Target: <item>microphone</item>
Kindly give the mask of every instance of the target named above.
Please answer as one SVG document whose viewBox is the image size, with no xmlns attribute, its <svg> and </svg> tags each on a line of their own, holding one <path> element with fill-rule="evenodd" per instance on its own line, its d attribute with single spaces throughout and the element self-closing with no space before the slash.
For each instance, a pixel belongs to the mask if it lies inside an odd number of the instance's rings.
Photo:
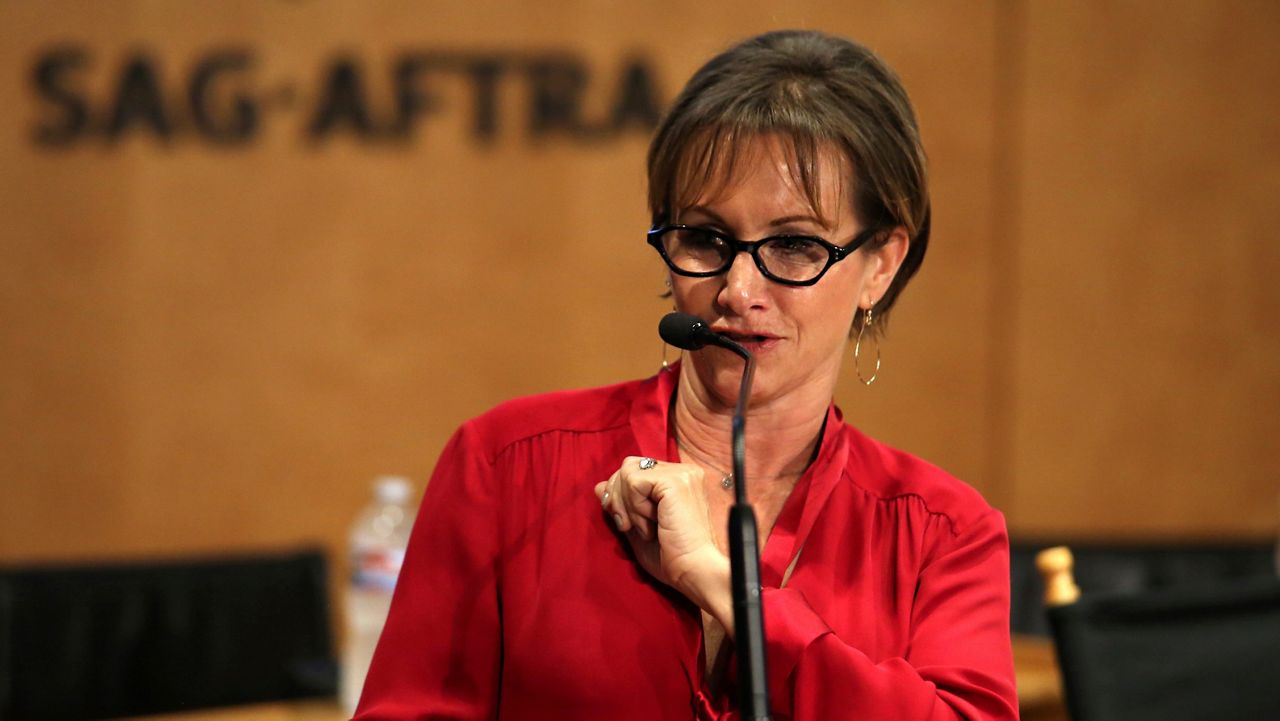
<svg viewBox="0 0 1280 721">
<path fill-rule="evenodd" d="M 665 343 L 685 350 L 696 351 L 708 345 L 716 345 L 732 351 L 744 360 L 745 364 L 732 424 L 731 441 L 735 502 L 730 509 L 728 528 L 736 645 L 739 650 L 738 677 L 739 702 L 741 718 L 751 721 L 769 721 L 769 708 L 759 562 L 759 541 L 756 515 L 747 500 L 745 464 L 745 414 L 754 372 L 754 359 L 751 353 L 735 341 L 712 331 L 703 319 L 689 314 L 673 312 L 663 317 L 659 325 L 659 332 Z"/>
<path fill-rule="evenodd" d="M 715 345 L 728 349 L 747 361 L 749 370 L 753 369 L 753 355 L 737 342 L 711 330 L 704 320 L 691 314 L 672 312 L 663 317 L 659 324 L 659 333 L 663 340 L 668 344 L 684 350 L 694 351 L 699 350 L 707 345 Z M 745 410 L 745 403 L 750 390 L 750 379 L 744 375 L 746 382 L 740 389 L 736 415 L 741 416 Z"/>
<path fill-rule="evenodd" d="M 696 351 L 708 344 L 716 344 L 720 337 L 709 328 L 704 320 L 694 315 L 677 312 L 672 312 L 663 317 L 659 324 L 659 333 L 662 339 L 668 344 L 685 350 Z"/>
</svg>

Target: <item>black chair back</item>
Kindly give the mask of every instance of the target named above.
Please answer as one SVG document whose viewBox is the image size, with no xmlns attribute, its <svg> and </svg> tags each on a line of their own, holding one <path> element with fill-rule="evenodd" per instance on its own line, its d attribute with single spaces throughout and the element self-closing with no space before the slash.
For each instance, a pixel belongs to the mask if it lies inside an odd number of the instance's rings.
<svg viewBox="0 0 1280 721">
<path fill-rule="evenodd" d="M 0 719 L 104 718 L 335 694 L 337 676 L 332 647 L 324 555 L 315 550 L 295 554 L 165 562 L 0 570 Z"/>
<path fill-rule="evenodd" d="M 1098 593 L 1126 592 L 1131 593 L 1167 588 L 1194 587 L 1212 589 L 1225 582 L 1275 576 L 1275 543 L 1089 543 L 1074 541 L 1068 543 L 1075 558 L 1074 578 L 1085 597 Z M 1011 543 L 1011 629 L 1014 633 L 1046 636 L 1051 632 L 1043 601 L 1044 593 L 1043 584 L 1035 566 L 1036 555 L 1041 549 L 1062 544 L 1062 538 L 1053 541 L 1015 540 Z"/>
<path fill-rule="evenodd" d="M 1222 584 L 1217 588 L 1165 589 L 1134 594 L 1084 593 L 1076 603 L 1049 609 L 1070 714 L 1074 721 L 1163 721 L 1280 719 L 1280 580 L 1264 578 Z"/>
</svg>

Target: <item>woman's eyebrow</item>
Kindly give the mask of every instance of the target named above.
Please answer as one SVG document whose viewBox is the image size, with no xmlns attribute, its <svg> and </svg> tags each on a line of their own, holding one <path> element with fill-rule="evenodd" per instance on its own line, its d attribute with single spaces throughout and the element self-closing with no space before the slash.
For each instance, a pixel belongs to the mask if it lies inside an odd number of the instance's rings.
<svg viewBox="0 0 1280 721">
<path fill-rule="evenodd" d="M 772 220 L 769 224 L 772 227 L 777 227 L 793 223 L 805 222 L 814 224 L 825 230 L 832 230 L 830 224 L 825 220 L 819 217 L 812 215 L 790 215 Z"/>
<path fill-rule="evenodd" d="M 716 213 L 707 207 L 699 205 L 694 205 L 687 208 L 682 212 L 686 213 L 695 212 L 708 217 L 711 222 L 727 227 L 728 224 Z"/>
<path fill-rule="evenodd" d="M 792 223 L 805 222 L 814 224 L 825 230 L 832 229 L 829 223 L 823 219 L 814 215 L 794 214 L 772 219 L 768 224 L 772 229 Z M 693 205 L 686 209 L 684 213 L 696 212 L 708 217 L 713 222 L 725 227 L 729 226 L 719 215 L 709 208 L 699 205 Z"/>
</svg>

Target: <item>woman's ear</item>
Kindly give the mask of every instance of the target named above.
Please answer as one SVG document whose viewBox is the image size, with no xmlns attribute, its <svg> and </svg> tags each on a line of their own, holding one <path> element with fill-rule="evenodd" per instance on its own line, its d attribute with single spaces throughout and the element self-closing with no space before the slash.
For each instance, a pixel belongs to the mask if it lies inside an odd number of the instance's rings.
<svg viewBox="0 0 1280 721">
<path fill-rule="evenodd" d="M 910 240 L 905 226 L 900 225 L 893 228 L 885 242 L 873 250 L 867 250 L 866 279 L 861 307 L 866 308 L 871 307 L 885 295 L 905 258 L 910 246 Z"/>
</svg>

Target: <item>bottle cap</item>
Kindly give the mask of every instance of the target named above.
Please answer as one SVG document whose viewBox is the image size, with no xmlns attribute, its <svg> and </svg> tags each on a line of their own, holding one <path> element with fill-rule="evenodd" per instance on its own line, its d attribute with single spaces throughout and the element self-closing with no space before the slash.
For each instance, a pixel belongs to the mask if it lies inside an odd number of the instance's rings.
<svg viewBox="0 0 1280 721">
<path fill-rule="evenodd" d="M 374 495 L 378 502 L 384 504 L 395 504 L 400 505 L 407 502 L 412 490 L 409 480 L 403 476 L 389 475 L 383 475 L 374 480 Z"/>
</svg>

